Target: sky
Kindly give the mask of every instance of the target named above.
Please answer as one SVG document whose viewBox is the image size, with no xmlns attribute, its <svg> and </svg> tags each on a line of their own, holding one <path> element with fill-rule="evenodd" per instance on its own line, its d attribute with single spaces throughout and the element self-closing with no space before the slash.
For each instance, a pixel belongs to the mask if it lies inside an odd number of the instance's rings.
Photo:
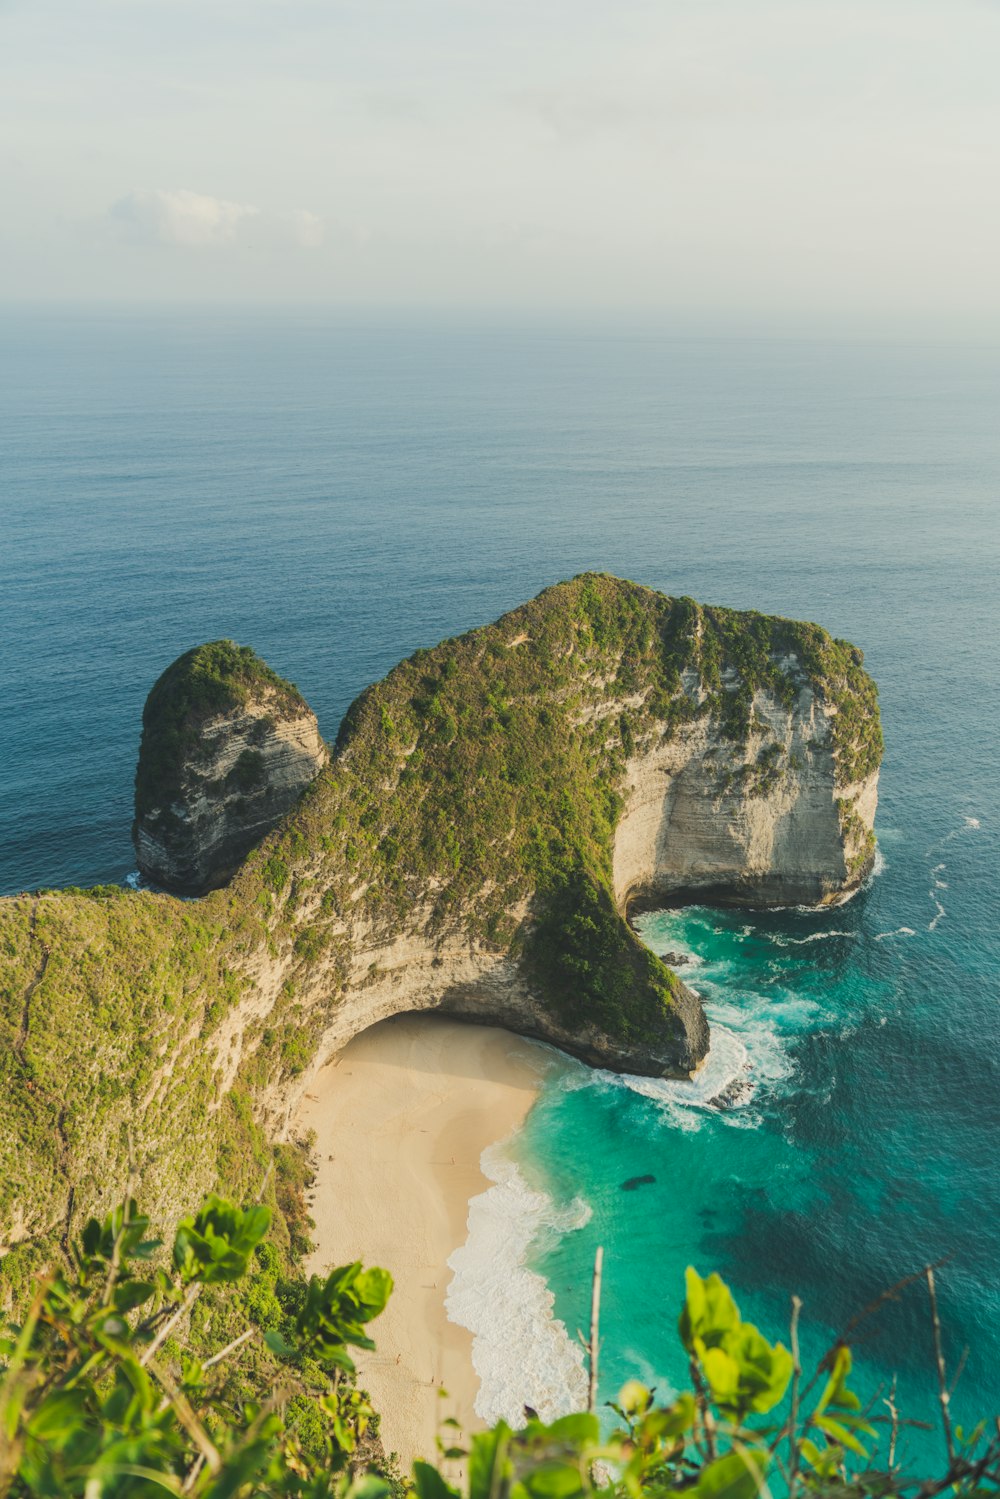
<svg viewBox="0 0 1000 1499">
<path fill-rule="evenodd" d="M 935 334 L 1000 334 L 1000 0 L 447 0 L 0 0 L 0 300 L 314 302 L 348 307 L 619 312 L 711 326 L 920 328 Z"/>
</svg>

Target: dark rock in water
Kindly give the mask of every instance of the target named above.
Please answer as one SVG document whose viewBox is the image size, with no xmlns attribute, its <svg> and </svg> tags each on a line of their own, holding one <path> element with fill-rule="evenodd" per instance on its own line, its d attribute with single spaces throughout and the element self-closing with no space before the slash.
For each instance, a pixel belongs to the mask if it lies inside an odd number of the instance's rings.
<svg viewBox="0 0 1000 1499">
<path fill-rule="evenodd" d="M 690 955 L 682 953 L 668 952 L 662 955 L 662 961 L 668 966 L 675 969 L 691 962 Z"/>
<path fill-rule="evenodd" d="M 143 734 L 136 780 L 136 814 L 133 835 L 141 875 L 175 894 L 200 895 L 229 881 L 249 852 L 289 811 L 329 758 L 313 713 L 293 685 L 282 680 L 249 649 L 221 640 L 188 652 L 167 669 L 149 695 L 143 717 Z"/>
<path fill-rule="evenodd" d="M 740 1073 L 729 1082 L 723 1090 L 708 1101 L 710 1106 L 721 1110 L 734 1107 L 741 1103 L 748 1101 L 753 1092 L 753 1084 L 750 1074 L 751 1070 L 748 1063 Z"/>
<path fill-rule="evenodd" d="M 631 1191 L 636 1189 L 641 1186 L 654 1183 L 656 1179 L 654 1175 L 648 1174 L 638 1176 L 631 1178 L 620 1184 L 620 1189 L 626 1191 Z"/>
</svg>

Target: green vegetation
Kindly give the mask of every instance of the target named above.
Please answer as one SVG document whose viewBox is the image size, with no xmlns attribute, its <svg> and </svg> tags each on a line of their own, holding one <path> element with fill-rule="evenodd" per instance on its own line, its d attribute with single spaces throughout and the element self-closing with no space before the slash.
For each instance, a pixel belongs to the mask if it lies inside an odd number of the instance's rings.
<svg viewBox="0 0 1000 1499">
<path fill-rule="evenodd" d="M 280 1283 L 273 1249 L 263 1241 L 272 1213 L 262 1205 L 240 1210 L 225 1199 L 210 1195 L 199 1212 L 179 1221 L 168 1260 L 131 1199 L 101 1221 L 90 1219 L 60 1265 L 39 1275 L 26 1315 L 0 1344 L 0 1495 L 135 1496 L 190 1493 L 220 1499 L 240 1493 L 323 1494 L 349 1490 L 351 1461 L 374 1461 L 378 1450 L 367 1437 L 375 1419 L 366 1397 L 354 1385 L 350 1347 L 372 1348 L 366 1325 L 383 1310 L 393 1282 L 386 1272 L 351 1264 L 310 1280 Z M 198 1314 L 214 1293 L 213 1315 L 198 1325 Z M 218 1316 L 220 1307 L 236 1313 L 240 1326 L 231 1338 L 232 1319 Z M 213 1328 L 214 1348 L 205 1335 L 206 1321 Z M 368 1499 L 364 1483 L 352 1490 Z M 379 1494 L 389 1490 L 372 1479 Z"/>
<path fill-rule="evenodd" d="M 198 745 L 201 726 L 207 720 L 242 706 L 254 692 L 266 687 L 275 694 L 276 709 L 302 711 L 306 706 L 296 687 L 276 674 L 249 648 L 224 639 L 196 647 L 178 658 L 158 679 L 146 700 L 136 779 L 136 815 L 142 817 L 157 807 L 167 808 L 180 791 L 179 771 L 184 761 Z M 239 789 L 251 790 L 259 776 L 259 756 L 247 750 L 232 772 Z"/>
<path fill-rule="evenodd" d="M 897 1457 L 905 1427 L 893 1398 L 866 1409 L 850 1385 L 853 1355 L 845 1339 L 836 1340 L 810 1378 L 804 1378 L 798 1359 L 799 1302 L 793 1300 L 789 1344 L 772 1342 L 744 1319 L 724 1282 L 689 1269 L 677 1330 L 690 1365 L 690 1387 L 662 1401 L 637 1379 L 626 1383 L 602 1428 L 594 1408 L 545 1423 L 530 1412 L 518 1432 L 502 1422 L 467 1441 L 450 1425 L 439 1466 L 417 1461 L 410 1480 L 397 1473 L 370 1436 L 377 1419 L 355 1381 L 350 1349 L 374 1347 L 368 1331 L 392 1291 L 387 1272 L 346 1264 L 323 1278 L 280 1283 L 267 1242 L 268 1210 L 212 1197 L 178 1224 L 169 1258 L 132 1200 L 86 1225 L 59 1265 L 38 1275 L 26 1314 L 0 1340 L 0 1499 L 265 1499 L 592 1499 L 772 1499 L 930 1499 L 945 1493 L 986 1499 L 1000 1490 L 1000 1436 L 984 1421 L 969 1434 L 951 1425 L 933 1271 L 926 1270 L 946 1457 L 940 1474 L 914 1476 Z M 238 1320 L 214 1324 L 211 1340 L 197 1332 L 197 1310 L 210 1295 L 237 1300 Z M 466 1460 L 468 1480 L 460 1490 L 448 1476 L 448 1463 Z"/>
<path fill-rule="evenodd" d="M 580 868 L 550 883 L 541 893 L 541 915 L 530 934 L 526 950 L 528 970 L 567 1029 L 590 1023 L 621 1040 L 639 1042 L 669 1021 L 677 977 L 643 944 L 620 918 L 609 891 Z"/>
</svg>

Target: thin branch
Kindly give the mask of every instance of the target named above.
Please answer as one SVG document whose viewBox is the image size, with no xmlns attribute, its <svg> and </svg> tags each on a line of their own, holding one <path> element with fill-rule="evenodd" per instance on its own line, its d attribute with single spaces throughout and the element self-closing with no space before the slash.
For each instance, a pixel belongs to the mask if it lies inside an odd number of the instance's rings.
<svg viewBox="0 0 1000 1499">
<path fill-rule="evenodd" d="M 898 1409 L 896 1404 L 897 1378 L 894 1374 L 890 1394 L 884 1401 L 890 1413 L 891 1425 L 888 1459 L 888 1466 L 891 1473 L 895 1465 L 895 1456 L 898 1437 L 899 1425 Z"/>
<path fill-rule="evenodd" d="M 150 1371 L 164 1390 L 179 1421 L 204 1458 L 213 1474 L 218 1473 L 222 1465 L 219 1453 L 186 1397 L 167 1372 L 159 1365 L 151 1364 Z"/>
<path fill-rule="evenodd" d="M 696 1407 L 701 1417 L 707 1461 L 713 1461 L 716 1455 L 715 1428 L 709 1405 L 707 1390 L 698 1361 L 693 1355 L 690 1360 L 690 1371 L 696 1394 Z"/>
<path fill-rule="evenodd" d="M 930 1303 L 933 1334 L 934 1350 L 939 1390 L 939 1400 L 949 1462 L 952 1466 L 955 1462 L 955 1453 L 949 1412 L 950 1396 L 946 1376 L 946 1370 L 942 1347 L 941 1327 L 938 1310 L 933 1266 L 928 1266 L 925 1271 Z"/>
<path fill-rule="evenodd" d="M 888 1301 L 896 1299 L 899 1293 L 912 1284 L 924 1279 L 928 1268 L 939 1268 L 948 1261 L 944 1259 L 934 1263 L 933 1267 L 925 1267 L 902 1278 L 882 1292 L 850 1320 L 838 1335 L 820 1360 L 814 1372 L 802 1392 L 803 1399 L 811 1392 L 823 1372 L 831 1368 L 837 1349 L 848 1344 L 851 1333 L 883 1307 Z"/>
<path fill-rule="evenodd" d="M 789 1423 L 789 1446 L 788 1499 L 795 1499 L 798 1479 L 799 1458 L 798 1437 L 799 1402 L 799 1388 L 802 1375 L 798 1331 L 798 1326 L 802 1303 L 798 1296 L 793 1295 L 791 1301 L 790 1338 L 793 1366 Z"/>
<path fill-rule="evenodd" d="M 961 1355 L 949 1391 L 949 1397 L 953 1397 L 955 1390 L 964 1371 L 970 1351 L 970 1347 L 966 1346 Z"/>
<path fill-rule="evenodd" d="M 274 1163 L 273 1155 L 267 1165 L 264 1175 L 256 1200 L 259 1205 L 262 1202 L 273 1171 Z"/>
<path fill-rule="evenodd" d="M 183 1299 L 175 1311 L 162 1326 L 139 1360 L 141 1366 L 145 1367 L 159 1350 L 173 1329 L 186 1313 L 190 1311 L 201 1290 L 201 1283 L 195 1282 L 188 1287 Z"/>
<path fill-rule="evenodd" d="M 603 1258 L 603 1246 L 598 1246 L 595 1253 L 592 1288 L 589 1353 L 588 1411 L 592 1414 L 596 1412 L 599 1344 L 599 1320 Z"/>
<path fill-rule="evenodd" d="M 129 1213 L 132 1196 L 135 1186 L 134 1174 L 131 1163 L 131 1143 L 129 1147 L 130 1170 L 123 1205 L 121 1226 L 115 1240 L 102 1302 L 103 1305 L 110 1305 L 113 1291 L 121 1267 L 121 1247 L 130 1221 Z"/>
<path fill-rule="evenodd" d="M 193 1487 L 205 1463 L 205 1459 L 204 1454 L 200 1453 L 186 1476 L 182 1485 L 182 1493 L 188 1493 Z"/>
<path fill-rule="evenodd" d="M 219 1363 L 255 1335 L 257 1329 L 251 1326 L 217 1353 L 202 1363 L 202 1369 L 205 1370 Z"/>
</svg>

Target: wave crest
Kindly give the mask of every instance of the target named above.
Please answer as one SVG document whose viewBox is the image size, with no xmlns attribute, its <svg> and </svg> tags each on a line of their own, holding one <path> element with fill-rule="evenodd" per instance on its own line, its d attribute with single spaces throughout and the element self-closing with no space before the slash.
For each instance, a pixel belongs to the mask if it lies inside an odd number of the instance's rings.
<svg viewBox="0 0 1000 1499">
<path fill-rule="evenodd" d="M 449 1319 L 473 1332 L 473 1364 L 480 1382 L 475 1404 L 476 1414 L 489 1425 L 503 1419 L 516 1428 L 524 1425 L 524 1406 L 530 1403 L 547 1422 L 586 1405 L 587 1381 L 582 1348 L 571 1339 L 563 1322 L 554 1317 L 554 1297 L 541 1276 L 527 1267 L 528 1249 L 545 1231 L 560 1236 L 586 1225 L 592 1211 L 579 1197 L 561 1211 L 545 1193 L 531 1189 L 501 1144 L 484 1150 L 480 1167 L 494 1185 L 469 1201 L 468 1239 L 447 1261 L 454 1274 L 444 1300 Z"/>
</svg>

